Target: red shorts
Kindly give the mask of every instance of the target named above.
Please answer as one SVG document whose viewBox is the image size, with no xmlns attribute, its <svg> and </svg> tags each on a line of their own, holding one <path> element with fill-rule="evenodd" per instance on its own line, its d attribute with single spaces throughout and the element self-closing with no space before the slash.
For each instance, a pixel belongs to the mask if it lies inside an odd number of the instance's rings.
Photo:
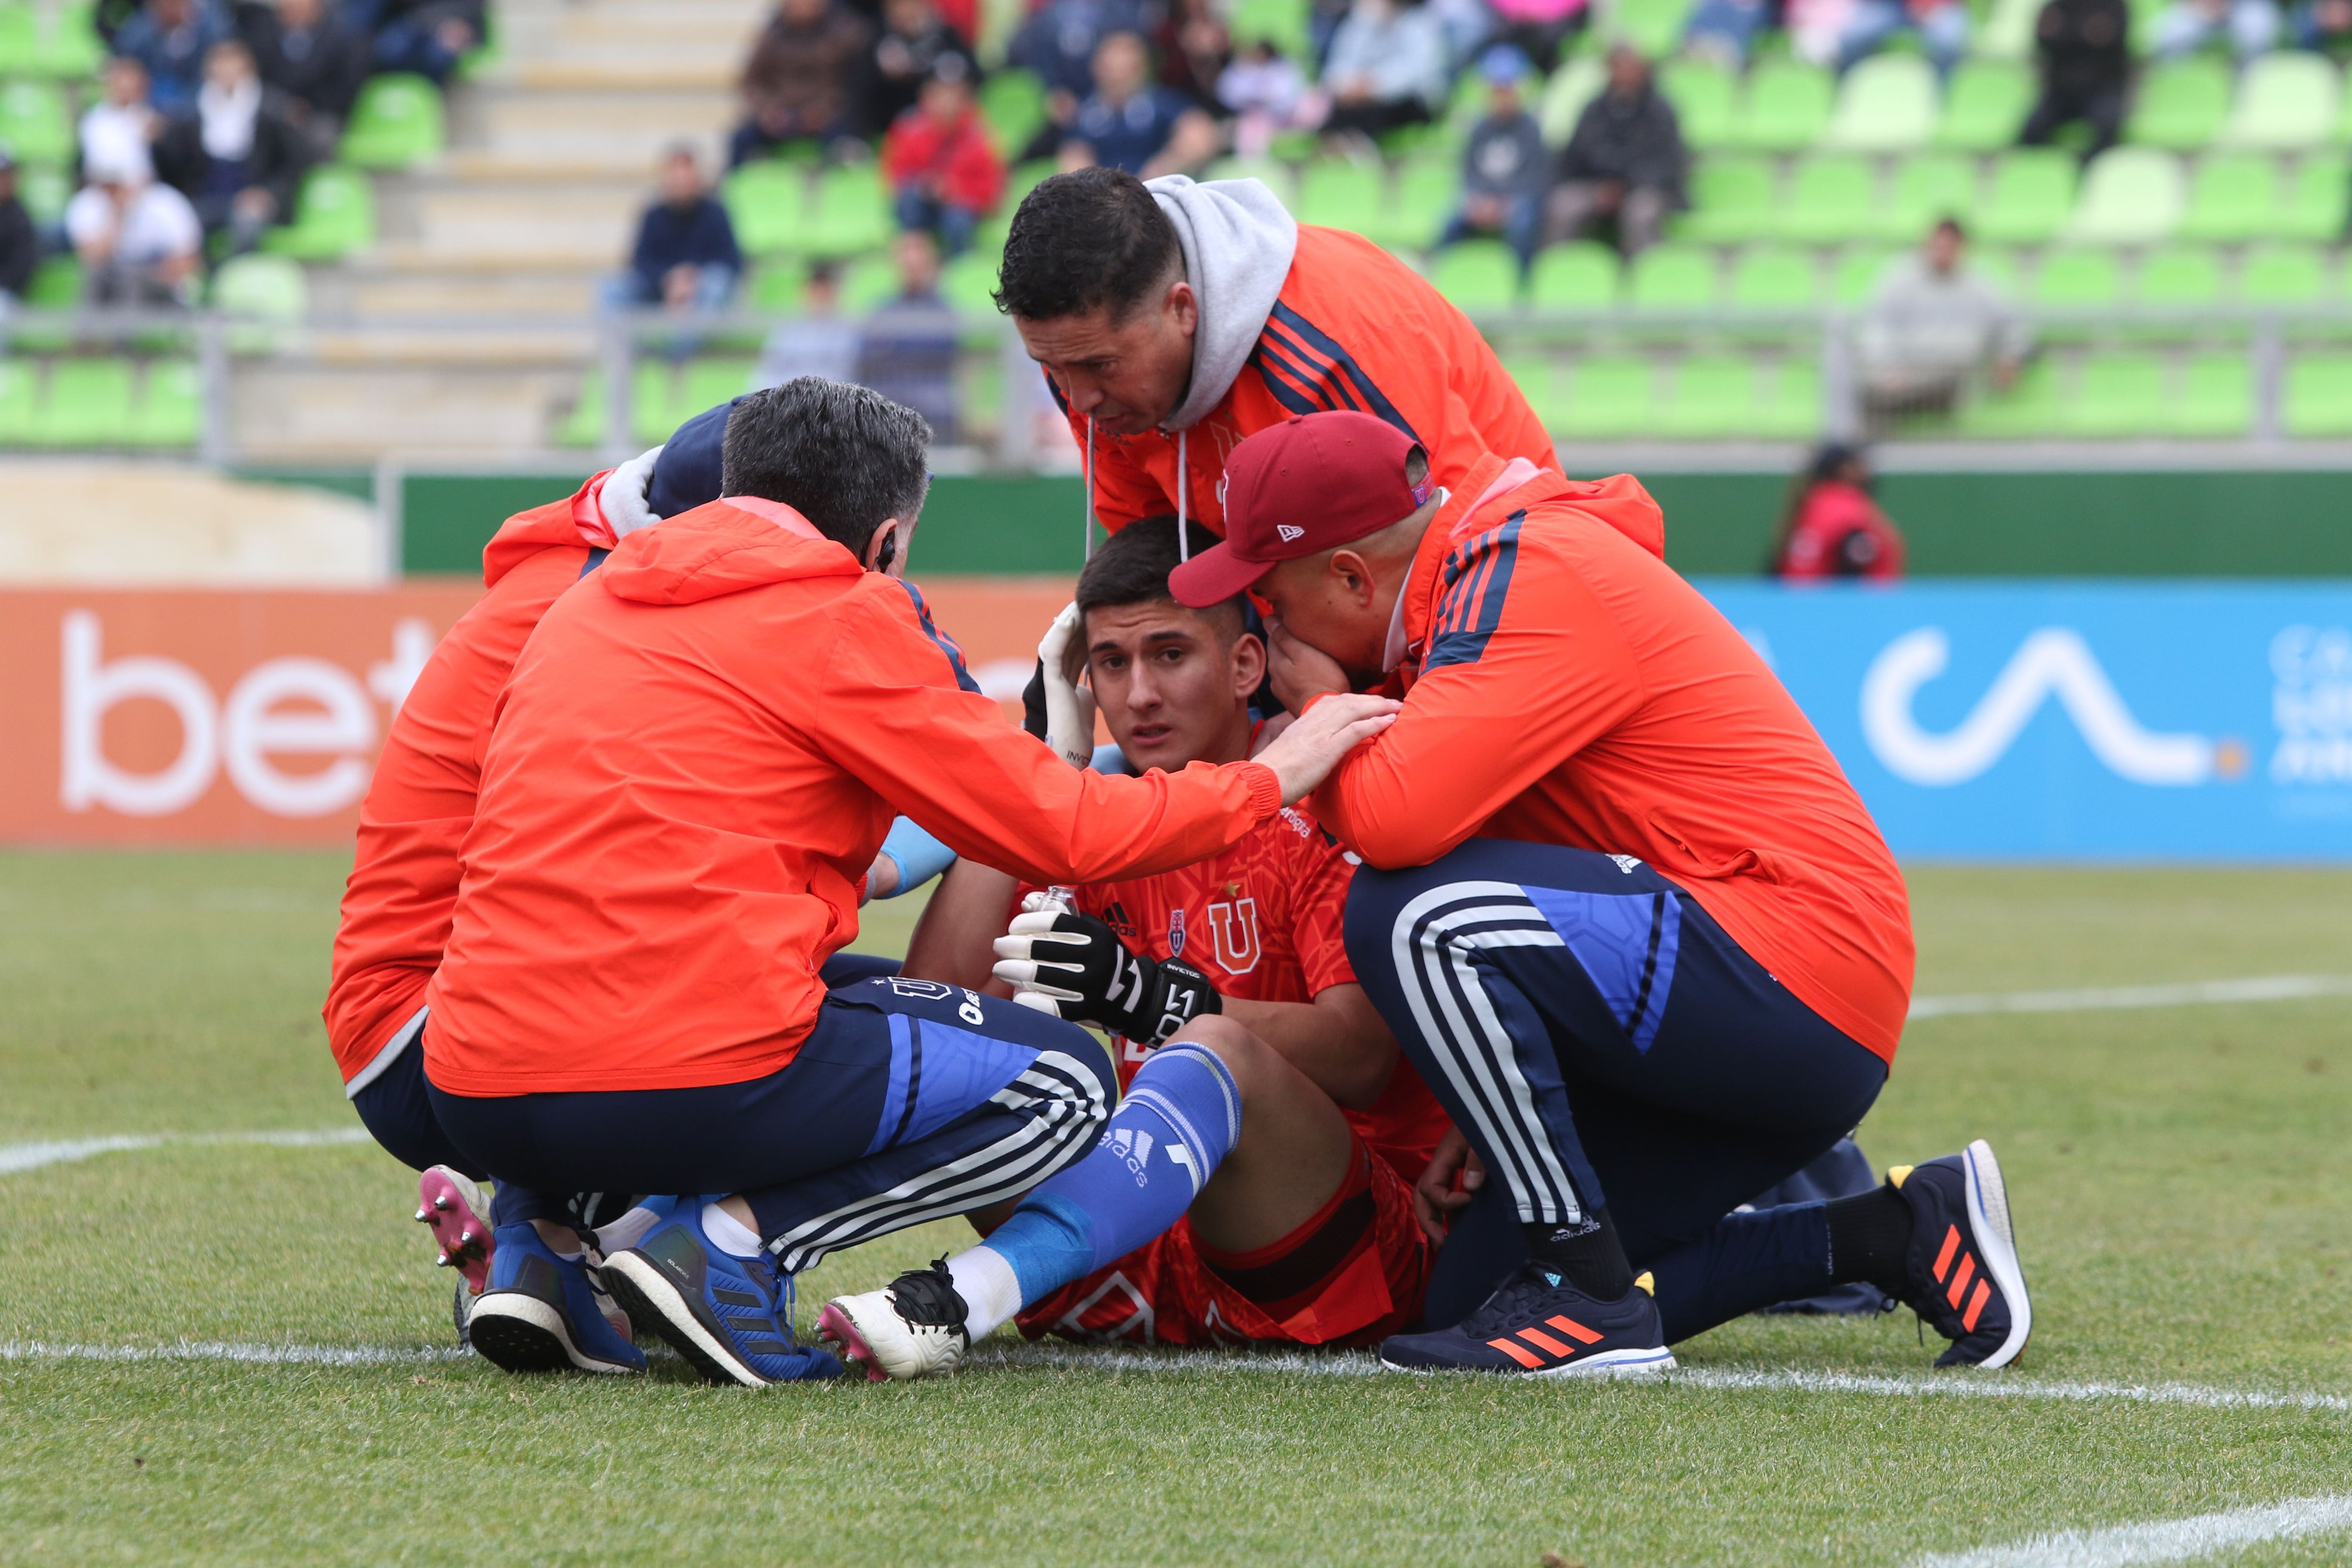
<svg viewBox="0 0 2352 1568">
<path fill-rule="evenodd" d="M 1025 1338 L 1052 1335 L 1080 1342 L 1177 1345 L 1265 1343 L 1349 1346 L 1370 1344 L 1404 1330 L 1419 1318 L 1433 1253 L 1413 1214 L 1411 1185 L 1358 1140 L 1358 1178 L 1344 1185 L 1327 1209 L 1282 1241 L 1241 1258 L 1221 1256 L 1222 1275 L 1204 1262 L 1187 1218 L 1153 1241 L 1045 1298 L 1016 1320 Z M 1227 1277 L 1244 1273 L 1252 1279 L 1277 1279 L 1311 1247 L 1326 1251 L 1324 1220 L 1352 1199 L 1358 1215 L 1368 1205 L 1370 1218 L 1340 1255 L 1302 1280 L 1294 1266 L 1281 1289 L 1280 1318 L 1270 1315 L 1263 1289 L 1245 1296 Z"/>
</svg>

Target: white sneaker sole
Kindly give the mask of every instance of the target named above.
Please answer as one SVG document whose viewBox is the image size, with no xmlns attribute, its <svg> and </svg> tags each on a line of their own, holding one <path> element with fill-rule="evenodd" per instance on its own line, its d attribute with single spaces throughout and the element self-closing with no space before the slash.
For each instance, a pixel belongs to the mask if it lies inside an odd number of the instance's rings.
<svg viewBox="0 0 2352 1568">
<path fill-rule="evenodd" d="M 608 1258 L 600 1271 L 607 1289 L 635 1326 L 656 1332 L 713 1382 L 730 1382 L 745 1387 L 768 1387 L 772 1382 L 741 1362 L 733 1351 L 698 1321 L 681 1292 L 659 1268 L 634 1251 L 625 1251 Z"/>
<path fill-rule="evenodd" d="M 602 1374 L 633 1374 L 643 1369 L 586 1355 L 572 1339 L 563 1314 L 540 1299 L 516 1291 L 489 1291 L 476 1300 L 468 1316 L 468 1337 L 477 1352 L 509 1372 L 556 1371 L 566 1365 L 583 1372 Z"/>
<path fill-rule="evenodd" d="M 1590 1378 L 1630 1379 L 1659 1376 L 1675 1370 L 1677 1363 L 1669 1349 L 1662 1347 L 1654 1349 L 1632 1348 L 1604 1352 L 1581 1361 L 1572 1361 L 1553 1368 L 1533 1371 L 1496 1371 L 1509 1376 L 1552 1379 Z M 1387 1371 L 1429 1374 L 1464 1369 L 1404 1366 L 1382 1358 L 1381 1366 Z"/>
<path fill-rule="evenodd" d="M 2011 1363 L 2024 1350 L 2032 1331 L 2032 1308 L 2018 1257 L 2002 1172 L 1987 1140 L 1973 1141 L 1963 1153 L 1967 1208 L 1984 1268 L 1993 1279 L 2011 1311 L 2011 1326 L 2002 1344 L 1977 1365 L 1987 1370 Z"/>
</svg>

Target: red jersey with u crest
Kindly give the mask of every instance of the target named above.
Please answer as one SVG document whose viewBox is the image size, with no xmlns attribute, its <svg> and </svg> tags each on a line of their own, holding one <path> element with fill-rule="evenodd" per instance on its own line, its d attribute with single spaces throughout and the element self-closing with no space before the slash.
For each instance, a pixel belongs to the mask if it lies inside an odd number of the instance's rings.
<svg viewBox="0 0 2352 1568">
<path fill-rule="evenodd" d="M 1334 841 L 1307 811 L 1286 807 L 1219 856 L 1158 875 L 1089 884 L 1075 889 L 1075 907 L 1107 922 L 1131 949 L 1158 960 L 1178 958 L 1198 968 L 1224 996 L 1251 1001 L 1307 1004 L 1322 990 L 1356 980 L 1344 947 L 1344 909 L 1356 858 Z M 1448 1124 L 1447 1114 L 1402 1057 L 1387 1088 L 1371 1107 L 1344 1112 L 1358 1132 L 1409 1184 L 1418 1179 Z M 1148 1058 L 1151 1047 L 1115 1037 L 1122 1088 Z"/>
</svg>

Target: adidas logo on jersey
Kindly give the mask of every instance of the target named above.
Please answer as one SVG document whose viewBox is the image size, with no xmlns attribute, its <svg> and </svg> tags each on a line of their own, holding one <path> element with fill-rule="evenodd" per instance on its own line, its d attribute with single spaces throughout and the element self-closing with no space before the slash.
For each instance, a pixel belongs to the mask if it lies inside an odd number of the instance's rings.
<svg viewBox="0 0 2352 1568">
<path fill-rule="evenodd" d="M 1632 875 L 1643 863 L 1639 858 L 1625 854 L 1612 854 L 1608 857 L 1617 865 L 1622 874 Z"/>
</svg>

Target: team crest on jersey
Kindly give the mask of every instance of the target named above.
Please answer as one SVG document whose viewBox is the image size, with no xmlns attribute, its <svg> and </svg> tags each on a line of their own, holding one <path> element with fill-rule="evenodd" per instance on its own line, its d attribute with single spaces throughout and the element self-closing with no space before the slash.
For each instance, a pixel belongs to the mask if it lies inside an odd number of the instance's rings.
<svg viewBox="0 0 2352 1568">
<path fill-rule="evenodd" d="M 1238 976 L 1253 972 L 1263 955 L 1255 899 L 1245 897 L 1211 903 L 1208 910 L 1213 948 L 1218 963 L 1231 975 Z M 1238 884 L 1228 884 L 1229 890 L 1238 891 Z"/>
<path fill-rule="evenodd" d="M 1168 931 L 1168 943 L 1171 958 L 1181 958 L 1186 942 L 1187 933 L 1185 910 L 1181 907 L 1171 910 Z"/>
</svg>

